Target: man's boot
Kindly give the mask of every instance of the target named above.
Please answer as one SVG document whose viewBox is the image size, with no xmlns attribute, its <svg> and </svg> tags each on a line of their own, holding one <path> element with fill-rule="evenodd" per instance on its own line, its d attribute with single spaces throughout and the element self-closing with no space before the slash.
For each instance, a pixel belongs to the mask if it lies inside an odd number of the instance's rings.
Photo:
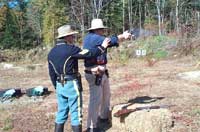
<svg viewBox="0 0 200 132">
<path fill-rule="evenodd" d="M 73 132 L 82 132 L 82 125 L 77 125 L 79 126 L 72 126 L 72 128 Z"/>
<path fill-rule="evenodd" d="M 98 128 L 87 128 L 87 130 L 83 132 L 101 132 L 101 129 L 97 127 Z"/>
<path fill-rule="evenodd" d="M 64 124 L 59 124 L 55 123 L 55 132 L 63 132 L 64 128 Z"/>
</svg>

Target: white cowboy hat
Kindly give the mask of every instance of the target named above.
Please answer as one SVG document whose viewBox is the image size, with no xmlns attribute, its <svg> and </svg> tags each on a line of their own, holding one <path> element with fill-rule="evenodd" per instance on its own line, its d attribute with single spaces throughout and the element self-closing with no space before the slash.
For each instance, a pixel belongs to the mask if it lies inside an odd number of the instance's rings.
<svg viewBox="0 0 200 132">
<path fill-rule="evenodd" d="M 61 38 L 67 36 L 75 34 L 78 34 L 78 32 L 72 29 L 70 25 L 64 25 L 58 28 L 58 34 L 57 38 Z"/>
<path fill-rule="evenodd" d="M 91 23 L 91 28 L 87 29 L 88 30 L 100 29 L 104 29 L 109 27 L 105 27 L 103 24 L 103 21 L 100 19 L 93 19 Z"/>
</svg>

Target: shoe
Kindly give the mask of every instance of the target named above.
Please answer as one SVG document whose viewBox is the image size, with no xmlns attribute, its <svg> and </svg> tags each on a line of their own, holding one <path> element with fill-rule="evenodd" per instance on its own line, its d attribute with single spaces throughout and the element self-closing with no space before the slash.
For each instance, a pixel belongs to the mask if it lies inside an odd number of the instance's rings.
<svg viewBox="0 0 200 132">
<path fill-rule="evenodd" d="M 111 124 L 111 122 L 108 118 L 104 119 L 99 117 L 98 120 L 99 123 L 104 124 Z"/>
<path fill-rule="evenodd" d="M 72 126 L 72 128 L 73 132 L 82 132 L 82 126 L 80 125 L 76 126 Z"/>
<path fill-rule="evenodd" d="M 112 123 L 110 119 L 106 118 L 107 119 L 103 119 L 99 117 L 98 119 L 97 126 L 102 129 L 105 130 L 107 130 L 112 127 Z"/>
<path fill-rule="evenodd" d="M 98 127 L 96 128 L 86 128 L 88 129 L 84 132 L 102 132 Z"/>
<path fill-rule="evenodd" d="M 64 128 L 64 124 L 59 124 L 55 123 L 55 128 L 54 132 L 63 132 Z"/>
<path fill-rule="evenodd" d="M 109 122 L 109 119 L 108 118 L 104 119 L 103 118 L 99 118 L 99 121 L 102 122 Z"/>
</svg>

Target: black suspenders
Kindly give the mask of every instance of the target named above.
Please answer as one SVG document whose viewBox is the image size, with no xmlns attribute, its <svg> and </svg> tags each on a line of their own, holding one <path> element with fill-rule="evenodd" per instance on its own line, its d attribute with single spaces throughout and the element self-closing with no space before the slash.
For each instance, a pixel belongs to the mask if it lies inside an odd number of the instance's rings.
<svg viewBox="0 0 200 132">
<path fill-rule="evenodd" d="M 57 80 L 61 80 L 60 81 L 63 87 L 66 82 L 65 80 L 66 72 L 66 65 L 68 61 L 71 57 L 70 55 L 65 61 L 64 65 L 63 66 L 63 74 L 59 74 L 55 67 L 55 66 L 51 60 L 49 62 L 52 66 L 57 76 Z"/>
</svg>

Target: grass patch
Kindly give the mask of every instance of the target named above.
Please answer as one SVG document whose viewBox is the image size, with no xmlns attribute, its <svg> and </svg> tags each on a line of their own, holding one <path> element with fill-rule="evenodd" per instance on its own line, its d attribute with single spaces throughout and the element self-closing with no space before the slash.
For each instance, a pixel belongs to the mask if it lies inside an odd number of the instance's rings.
<svg viewBox="0 0 200 132">
<path fill-rule="evenodd" d="M 7 117 L 4 121 L 3 125 L 4 123 L 3 128 L 2 130 L 7 131 L 11 130 L 12 128 L 13 130 L 13 126 L 12 119 L 9 117 Z"/>
<path fill-rule="evenodd" d="M 12 115 L 8 109 L 4 109 L 6 108 L 0 104 L 0 132 L 1 130 L 4 131 L 8 131 L 12 129 L 13 129 L 13 122 L 11 116 L 12 118 L 11 114 Z"/>
<path fill-rule="evenodd" d="M 191 115 L 194 116 L 200 116 L 200 109 L 195 109 L 191 111 Z"/>
<path fill-rule="evenodd" d="M 176 39 L 171 37 L 165 36 L 153 36 L 155 37 L 151 37 L 144 40 L 138 40 L 134 43 L 137 45 L 136 48 L 141 49 L 145 49 L 147 52 L 147 56 L 150 55 L 155 58 L 158 59 L 164 58 L 168 56 L 168 52 L 169 52 L 166 48 L 167 46 L 176 45 Z"/>
<path fill-rule="evenodd" d="M 160 51 L 156 51 L 153 55 L 154 58 L 161 59 L 167 57 L 168 53 L 167 51 L 163 50 L 158 50 Z"/>
<path fill-rule="evenodd" d="M 176 42 L 177 40 L 175 38 L 167 36 L 151 36 L 153 37 L 149 37 L 146 39 L 140 39 L 133 41 L 126 41 L 121 43 L 119 48 L 112 48 L 108 50 L 109 56 L 109 60 L 111 60 L 116 63 L 122 65 L 126 65 L 129 61 L 131 58 L 135 58 L 139 56 L 136 55 L 136 50 L 146 50 L 146 57 L 145 55 L 141 56 L 138 57 L 140 58 L 150 60 L 154 59 L 157 61 L 161 59 L 165 58 L 169 56 L 169 50 L 167 50 L 167 47 L 172 46 L 172 45 L 175 46 L 177 42 Z"/>
</svg>

